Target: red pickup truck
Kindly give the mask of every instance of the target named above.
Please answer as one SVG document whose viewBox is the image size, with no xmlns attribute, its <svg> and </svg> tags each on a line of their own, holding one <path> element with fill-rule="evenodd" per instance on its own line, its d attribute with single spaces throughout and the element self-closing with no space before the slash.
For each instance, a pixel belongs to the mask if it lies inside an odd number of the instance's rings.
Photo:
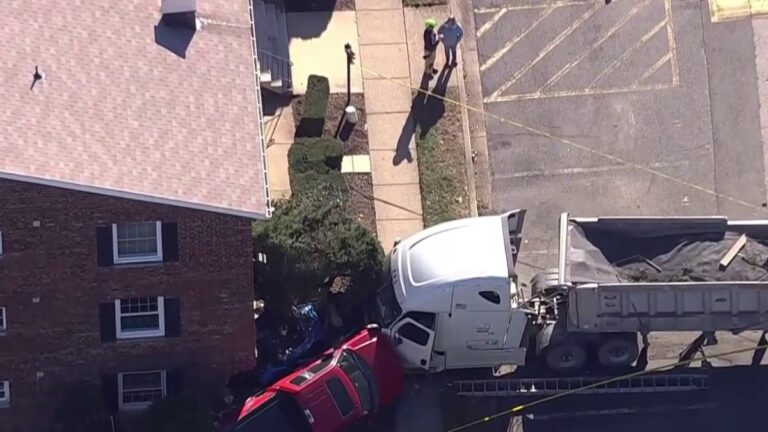
<svg viewBox="0 0 768 432">
<path fill-rule="evenodd" d="M 382 335 L 378 326 L 371 325 L 343 342 L 339 347 L 328 351 L 319 359 L 281 379 L 261 393 L 246 400 L 234 429 L 235 432 L 283 431 L 288 432 L 328 432 L 339 431 L 397 399 L 404 387 L 404 371 L 397 353 L 386 336 Z"/>
</svg>

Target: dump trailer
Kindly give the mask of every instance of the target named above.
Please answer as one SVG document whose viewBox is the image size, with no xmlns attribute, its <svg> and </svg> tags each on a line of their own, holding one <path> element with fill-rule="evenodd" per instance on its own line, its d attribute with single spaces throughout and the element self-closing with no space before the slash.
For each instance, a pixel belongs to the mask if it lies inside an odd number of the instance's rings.
<svg viewBox="0 0 768 432">
<path fill-rule="evenodd" d="M 572 373 L 584 368 L 591 357 L 605 368 L 619 369 L 634 365 L 641 351 L 639 340 L 647 347 L 649 332 L 701 331 L 681 355 L 681 359 L 689 359 L 705 344 L 716 344 L 716 331 L 768 330 L 768 221 L 731 221 L 724 217 L 622 217 L 570 218 L 567 213 L 560 217 L 558 267 L 539 273 L 530 282 L 527 296 L 520 287 L 515 268 L 520 247 L 525 210 L 517 210 L 500 215 L 464 219 L 434 226 L 399 242 L 386 258 L 386 283 L 378 297 L 380 320 L 407 366 L 428 371 L 506 365 L 524 365 L 528 362 L 542 363 L 555 372 Z"/>
</svg>

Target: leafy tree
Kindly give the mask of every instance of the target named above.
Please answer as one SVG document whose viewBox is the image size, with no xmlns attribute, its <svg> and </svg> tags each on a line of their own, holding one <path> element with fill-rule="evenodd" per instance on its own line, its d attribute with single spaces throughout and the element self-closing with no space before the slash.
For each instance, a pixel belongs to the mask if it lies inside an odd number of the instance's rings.
<svg viewBox="0 0 768 432">
<path fill-rule="evenodd" d="M 348 303 L 354 304 L 372 294 L 378 286 L 382 266 L 383 252 L 377 240 L 371 233 L 347 215 L 345 208 L 346 192 L 333 183 L 317 182 L 315 188 L 308 188 L 288 200 L 278 203 L 271 219 L 255 223 L 253 228 L 254 250 L 266 256 L 266 263 L 257 262 L 256 273 L 256 288 L 258 296 L 264 299 L 268 307 L 284 308 L 290 305 L 306 302 L 323 302 L 330 292 L 344 292 Z"/>
</svg>

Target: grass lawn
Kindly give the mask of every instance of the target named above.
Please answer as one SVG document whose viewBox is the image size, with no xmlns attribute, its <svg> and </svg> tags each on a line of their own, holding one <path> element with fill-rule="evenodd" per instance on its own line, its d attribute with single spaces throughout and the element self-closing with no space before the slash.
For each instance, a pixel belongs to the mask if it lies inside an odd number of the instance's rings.
<svg viewBox="0 0 768 432">
<path fill-rule="evenodd" d="M 415 136 L 422 202 L 424 226 L 428 226 L 471 215 L 468 196 L 464 146 L 460 107 L 454 104 L 445 102 L 429 96 L 424 106 L 424 116 L 428 117 L 435 112 L 443 114 L 434 120 L 426 122 L 430 126 L 426 134 L 422 136 L 422 130 L 425 122 L 419 121 L 420 113 L 416 113 L 417 125 Z M 447 89 L 446 98 L 453 100 L 459 100 L 458 90 L 452 87 Z"/>
</svg>

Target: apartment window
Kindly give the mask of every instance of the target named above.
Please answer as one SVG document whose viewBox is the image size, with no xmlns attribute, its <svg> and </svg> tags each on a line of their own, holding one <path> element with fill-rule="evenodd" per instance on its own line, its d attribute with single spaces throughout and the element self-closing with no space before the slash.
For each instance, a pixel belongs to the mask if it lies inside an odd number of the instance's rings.
<svg viewBox="0 0 768 432">
<path fill-rule="evenodd" d="M 115 314 L 116 336 L 119 339 L 124 339 L 146 337 L 156 337 L 165 336 L 165 317 L 164 298 L 160 296 L 158 297 L 141 297 L 121 299 L 115 300 Z"/>
<path fill-rule="evenodd" d="M 166 371 L 151 371 L 119 373 L 117 381 L 118 387 L 118 406 L 120 410 L 140 410 L 149 407 L 152 403 L 165 397 L 167 393 L 166 380 Z"/>
<path fill-rule="evenodd" d="M 112 226 L 113 242 L 113 256 L 115 264 L 124 263 L 145 262 L 162 261 L 162 224 L 158 221 L 151 222 L 133 222 L 114 224 Z"/>
<path fill-rule="evenodd" d="M 166 222 L 153 221 L 143 222 L 114 223 L 96 228 L 97 264 L 104 267 L 126 264 L 178 261 L 179 256 L 178 243 L 178 224 L 174 222 Z"/>
<path fill-rule="evenodd" d="M 0 407 L 6 407 L 10 405 L 10 382 L 7 380 L 0 380 Z"/>
<path fill-rule="evenodd" d="M 4 307 L 0 307 L 0 334 L 2 334 L 6 332 L 7 328 L 7 319 L 6 308 Z"/>
</svg>

